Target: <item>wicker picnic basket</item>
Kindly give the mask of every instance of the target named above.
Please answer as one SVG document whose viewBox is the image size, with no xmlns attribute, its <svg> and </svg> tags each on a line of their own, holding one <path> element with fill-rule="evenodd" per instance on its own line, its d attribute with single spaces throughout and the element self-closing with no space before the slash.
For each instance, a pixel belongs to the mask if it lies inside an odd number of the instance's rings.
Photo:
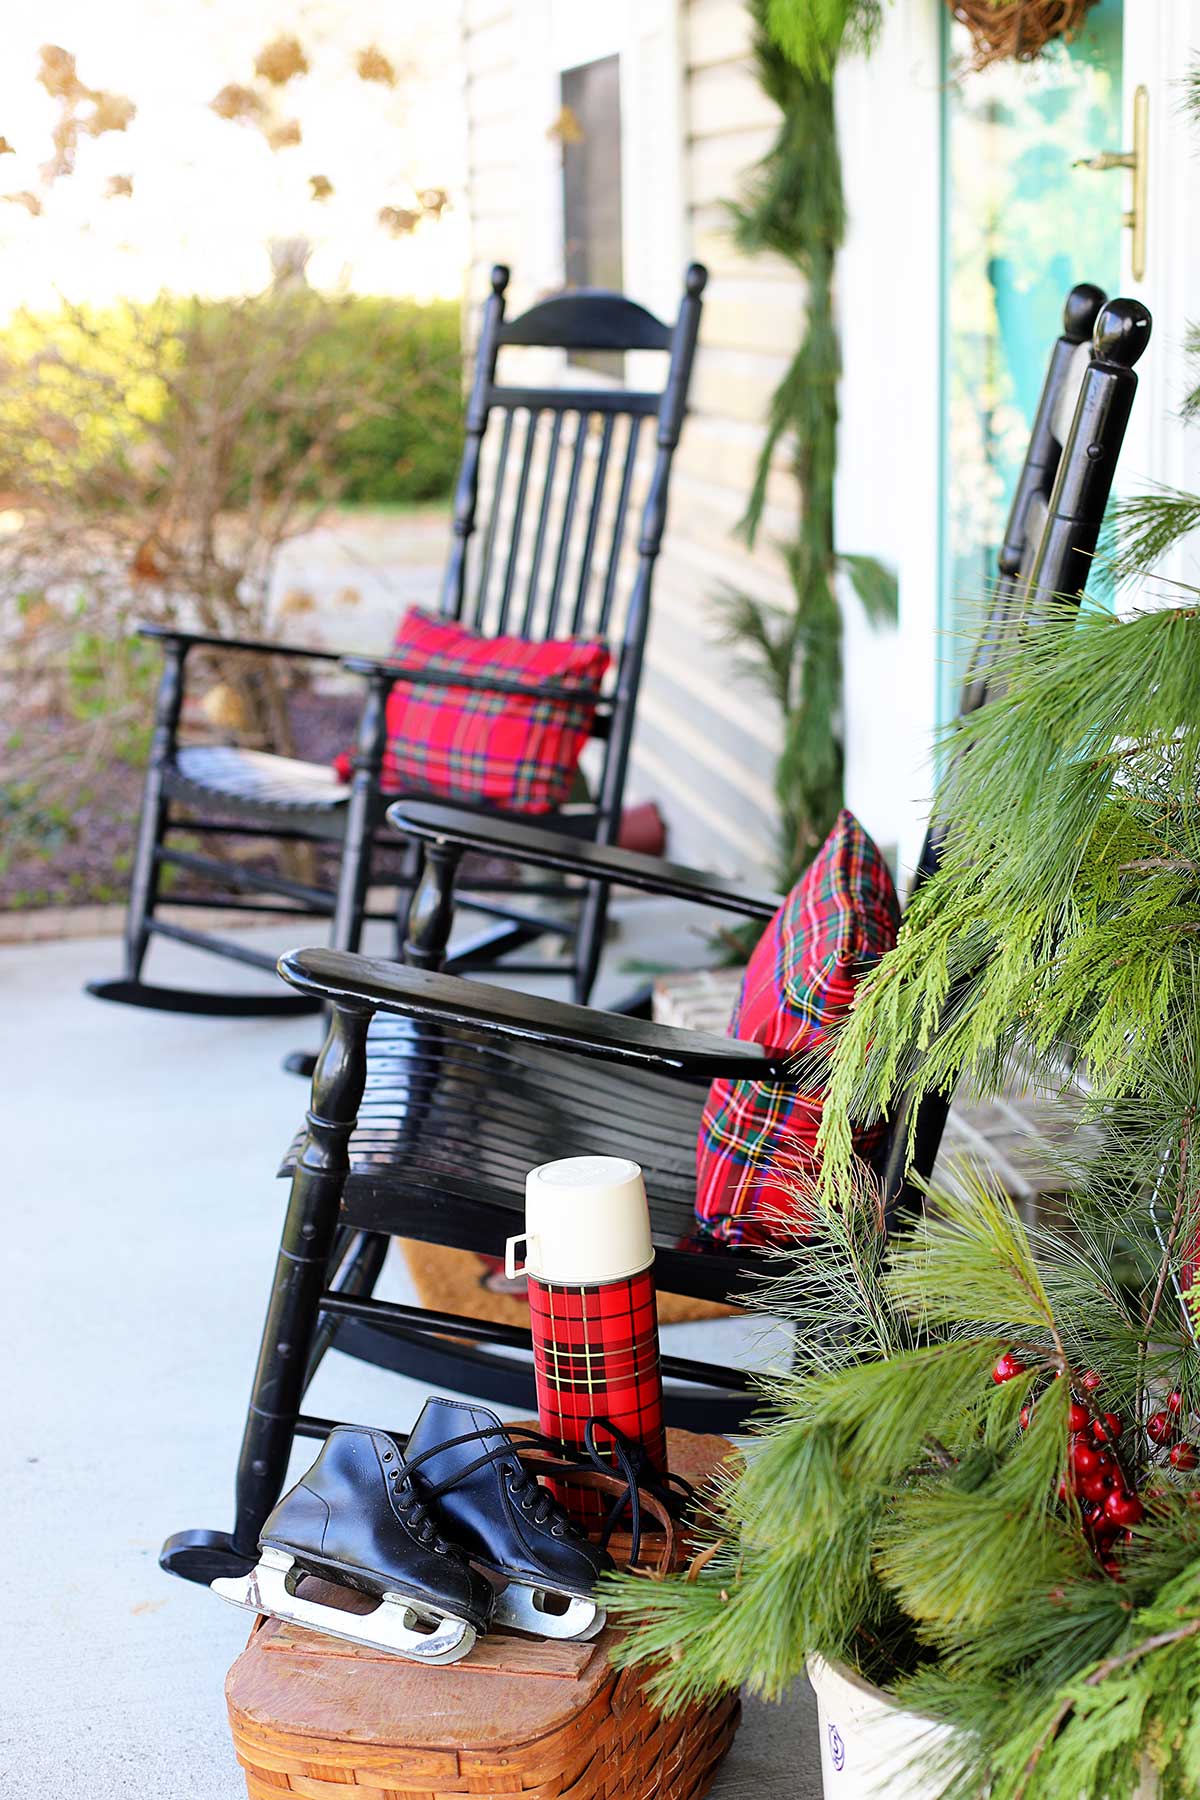
<svg viewBox="0 0 1200 1800">
<path fill-rule="evenodd" d="M 289 1793 L 315 1800 L 337 1800 L 351 1787 L 360 1800 L 440 1800 L 444 1796 L 529 1796 L 529 1800 L 696 1800 L 706 1792 L 736 1733 L 741 1710 L 736 1695 L 666 1716 L 646 1698 L 644 1679 L 634 1670 L 616 1671 L 609 1660 L 615 1632 L 608 1628 L 589 1644 L 490 1634 L 459 1664 L 426 1667 L 272 1620 L 258 1622 L 226 1681 L 226 1694 L 235 1750 L 245 1774 L 250 1800 L 276 1800 Z M 698 1486 L 730 1454 L 727 1440 L 671 1431 L 668 1438 L 671 1466 Z"/>
</svg>

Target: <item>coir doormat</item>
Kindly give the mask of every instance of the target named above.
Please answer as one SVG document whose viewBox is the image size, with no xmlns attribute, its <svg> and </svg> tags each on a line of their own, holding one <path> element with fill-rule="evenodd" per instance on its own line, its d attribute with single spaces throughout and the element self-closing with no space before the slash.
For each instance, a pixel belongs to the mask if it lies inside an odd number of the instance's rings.
<svg viewBox="0 0 1200 1800">
<path fill-rule="evenodd" d="M 491 1262 L 468 1251 L 406 1239 L 400 1241 L 421 1305 L 426 1308 L 528 1329 L 530 1309 L 522 1292 L 495 1292 L 485 1284 L 495 1268 Z M 733 1316 L 739 1309 L 725 1304 L 661 1292 L 657 1295 L 659 1325 L 700 1321 Z"/>
</svg>

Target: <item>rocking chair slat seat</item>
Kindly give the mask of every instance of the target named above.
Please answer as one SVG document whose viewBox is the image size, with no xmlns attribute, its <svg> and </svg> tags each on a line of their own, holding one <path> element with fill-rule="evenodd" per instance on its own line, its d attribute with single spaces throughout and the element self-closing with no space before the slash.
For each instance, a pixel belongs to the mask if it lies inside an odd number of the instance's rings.
<svg viewBox="0 0 1200 1800">
<path fill-rule="evenodd" d="M 350 1166 L 342 1201 L 342 1224 L 367 1231 L 393 1233 L 493 1256 L 503 1255 L 505 1238 L 521 1230 L 527 1169 L 556 1156 L 609 1154 L 614 1140 L 646 1170 L 656 1254 L 656 1280 L 664 1289 L 711 1299 L 726 1299 L 763 1260 L 749 1251 L 726 1251 L 697 1236 L 695 1226 L 696 1138 L 706 1085 L 575 1058 L 568 1065 L 558 1050 L 507 1043 L 467 1029 L 378 1014 L 371 1025 L 369 1076 L 349 1149 Z M 279 1173 L 291 1176 L 303 1140 L 298 1134 Z"/>
<path fill-rule="evenodd" d="M 323 819 L 331 836 L 340 837 L 343 829 L 341 816 L 349 796 L 349 788 L 331 768 L 256 750 L 226 745 L 181 745 L 164 772 L 164 786 L 172 798 L 254 820 L 280 813 L 299 815 L 318 829 Z"/>
</svg>

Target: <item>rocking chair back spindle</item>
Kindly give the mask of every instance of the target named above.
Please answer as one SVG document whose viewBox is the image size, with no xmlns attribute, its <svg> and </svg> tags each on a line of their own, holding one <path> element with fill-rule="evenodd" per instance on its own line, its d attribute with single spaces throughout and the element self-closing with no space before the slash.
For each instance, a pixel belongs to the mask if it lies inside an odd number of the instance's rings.
<svg viewBox="0 0 1200 1800">
<path fill-rule="evenodd" d="M 258 1531 L 280 1489 L 295 1436 L 324 1437 L 333 1422 L 302 1411 L 306 1384 L 329 1345 L 449 1389 L 530 1408 L 533 1400 L 528 1333 L 482 1320 L 374 1299 L 373 1287 L 393 1235 L 497 1254 L 522 1220 L 524 1171 L 545 1158 L 619 1149 L 645 1166 L 660 1287 L 686 1295 L 738 1301 L 770 1264 L 764 1253 L 700 1240 L 694 1222 L 696 1132 L 707 1085 L 713 1077 L 780 1083 L 797 1079 L 788 1061 L 755 1043 L 717 1037 L 457 979 L 440 970 L 454 912 L 454 873 L 465 851 L 486 849 L 540 869 L 675 897 L 766 923 L 780 899 L 659 860 L 453 807 L 403 801 L 391 808 L 395 825 L 425 848 L 426 873 L 409 925 L 412 966 L 401 967 L 328 950 L 293 951 L 279 966 L 290 986 L 330 1007 L 330 1031 L 314 1076 L 308 1124 L 286 1159 L 291 1194 L 238 1467 L 236 1521 L 232 1531 L 184 1531 L 163 1546 L 162 1566 L 191 1580 L 245 1571 L 255 1559 Z M 966 688 L 983 703 L 989 659 L 1010 623 L 1051 591 L 1078 594 L 1095 545 L 1136 383 L 1132 368 L 1148 339 L 1150 319 L 1140 304 L 1075 290 L 1047 379 L 1038 425 L 1070 412 L 1072 423 L 1032 441 L 1001 568 L 1003 608 L 994 615 Z M 752 1379 L 735 1368 L 665 1357 L 668 1419 L 726 1431 L 744 1422 L 753 1406 Z M 946 1113 L 923 1109 L 917 1126 L 918 1173 L 932 1169 Z M 889 1175 L 897 1207 L 906 1202 L 903 1107 L 893 1123 Z M 1080 371 L 1074 351 L 1097 312 L 1095 340 L 1073 405 L 1067 386 Z M 937 840 L 930 838 L 922 868 L 936 867 Z"/>
<path fill-rule="evenodd" d="M 452 547 L 442 586 L 441 612 L 487 635 L 515 634 L 534 642 L 565 636 L 604 640 L 613 652 L 614 673 L 593 734 L 604 744 L 594 803 L 572 807 L 571 829 L 604 844 L 616 841 L 643 663 L 654 569 L 662 544 L 672 461 L 683 424 L 706 272 L 696 263 L 687 271 L 684 300 L 673 328 L 622 295 L 584 291 L 539 302 L 513 322 L 504 318 L 505 268 L 493 269 L 466 417 L 464 456 L 455 493 Z M 571 354 L 659 352 L 669 355 L 668 379 L 661 391 L 566 385 L 520 385 L 497 378 L 502 352 L 523 349 Z M 594 885 L 583 904 L 574 992 L 583 1001 L 591 990 L 602 942 L 606 889 Z M 454 967 L 465 970 L 538 934 L 512 919 L 456 955 Z M 636 543 L 630 544 L 627 531 L 641 455 L 653 429 L 654 455 L 641 503 Z M 490 495 L 480 527 L 478 486 L 491 448 Z"/>
</svg>

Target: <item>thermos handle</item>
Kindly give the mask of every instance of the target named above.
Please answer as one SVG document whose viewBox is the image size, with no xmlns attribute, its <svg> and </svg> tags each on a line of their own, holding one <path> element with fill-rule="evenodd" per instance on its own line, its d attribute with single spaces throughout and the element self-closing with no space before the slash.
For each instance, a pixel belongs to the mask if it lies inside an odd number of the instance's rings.
<svg viewBox="0 0 1200 1800">
<path fill-rule="evenodd" d="M 516 1256 L 517 1246 L 524 1244 L 528 1250 L 528 1234 L 523 1233 L 507 1238 L 505 1246 L 505 1275 L 508 1280 L 514 1280 L 525 1271 L 526 1265 L 524 1262 L 519 1269 L 516 1263 Z"/>
</svg>

